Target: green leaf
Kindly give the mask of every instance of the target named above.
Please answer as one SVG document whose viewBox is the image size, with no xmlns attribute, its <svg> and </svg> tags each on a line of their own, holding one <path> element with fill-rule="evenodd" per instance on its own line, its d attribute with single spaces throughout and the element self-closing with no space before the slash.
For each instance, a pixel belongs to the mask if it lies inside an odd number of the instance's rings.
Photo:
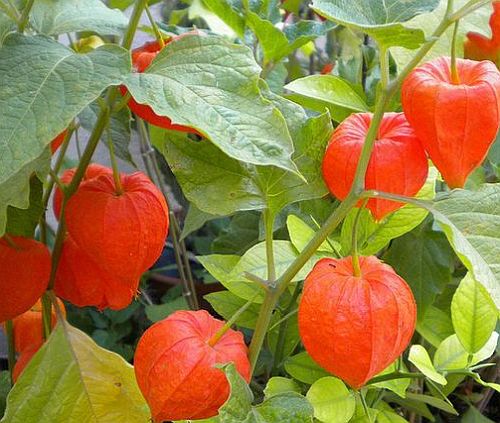
<svg viewBox="0 0 500 423">
<path fill-rule="evenodd" d="M 440 370 L 451 369 L 462 369 L 476 364 L 489 358 L 495 351 L 499 337 L 498 333 L 493 332 L 488 341 L 479 351 L 471 356 L 469 362 L 469 353 L 464 348 L 455 334 L 447 338 L 440 344 L 435 353 L 433 362 L 435 367 Z"/>
<path fill-rule="evenodd" d="M 290 239 L 295 248 L 300 252 L 304 249 L 307 244 L 314 236 L 316 232 L 306 223 L 295 215 L 291 214 L 287 218 L 286 224 L 289 233 Z M 329 240 L 323 242 L 320 246 L 317 251 L 322 252 L 333 253 L 340 250 L 340 245 L 335 241 Z"/>
<path fill-rule="evenodd" d="M 408 388 L 411 383 L 411 379 L 401 378 L 377 383 L 371 385 L 379 388 L 384 388 L 389 390 L 395 393 L 402 398 L 406 398 L 406 392 Z M 383 371 L 375 376 L 379 376 L 395 372 L 398 368 L 397 362 L 394 362 Z M 407 371 L 406 367 L 402 361 L 399 366 L 401 371 Z"/>
<path fill-rule="evenodd" d="M 323 197 L 327 191 L 321 175 L 321 161 L 331 130 L 331 122 L 327 114 L 309 119 L 301 129 L 296 140 L 294 159 L 301 173 L 307 181 L 292 173 L 273 166 L 252 166 L 228 157 L 212 144 L 205 141 L 197 142 L 185 139 L 173 138 L 155 145 L 165 156 L 186 197 L 201 210 L 207 213 L 223 216 L 246 210 L 257 210 L 269 208 L 276 214 L 285 206 L 298 201 Z M 193 173 L 193 168 L 198 171 Z"/>
<path fill-rule="evenodd" d="M 329 375 L 329 373 L 316 364 L 310 356 L 305 351 L 289 357 L 285 360 L 284 366 L 287 373 L 294 378 L 304 383 L 312 384 L 319 379 Z"/>
<path fill-rule="evenodd" d="M 159 304 L 147 305 L 145 307 L 146 317 L 153 322 L 157 322 L 164 319 L 176 311 L 181 310 L 189 310 L 189 306 L 184 296 L 181 296 L 174 299 L 163 304 Z"/>
<path fill-rule="evenodd" d="M 232 217 L 228 226 L 223 227 L 218 236 L 212 242 L 211 248 L 214 253 L 225 254 L 234 254 L 241 255 L 259 241 L 259 228 L 261 220 L 261 213 L 251 212 L 239 212 Z"/>
<path fill-rule="evenodd" d="M 43 185 L 39 178 L 35 175 L 31 177 L 29 192 L 29 207 L 26 209 L 15 208 L 11 206 L 8 206 L 7 211 L 7 225 L 6 232 L 11 235 L 29 237 L 33 237 L 40 218 L 44 210 L 42 202 L 43 190 Z"/>
<path fill-rule="evenodd" d="M 492 6 L 490 4 L 482 7 L 470 14 L 460 20 L 456 45 L 457 47 L 457 57 L 463 57 L 463 41 L 466 33 L 470 31 L 484 33 L 486 28 L 488 28 L 488 22 L 492 12 Z M 407 23 L 413 27 L 420 28 L 425 32 L 426 37 L 430 37 L 439 24 L 446 11 L 447 1 L 440 1 L 438 6 L 433 12 L 417 16 Z M 453 33 L 453 26 L 450 27 L 437 41 L 426 57 L 426 61 L 442 56 L 449 56 Z M 398 68 L 403 68 L 413 58 L 414 52 L 402 48 L 397 47 L 391 50 L 391 54 L 397 63 Z M 454 0 L 454 9 L 457 10 L 465 5 L 470 0 Z"/>
<path fill-rule="evenodd" d="M 253 395 L 249 387 L 237 372 L 232 364 L 221 366 L 225 373 L 231 387 L 231 393 L 229 398 L 225 404 L 220 408 L 218 417 L 216 421 L 223 423 L 231 423 L 235 422 L 250 423 L 278 423 L 284 421 L 292 423 L 301 423 L 312 422 L 312 408 L 305 398 L 299 394 L 294 392 L 286 392 L 272 396 L 257 406 L 252 407 Z"/>
<path fill-rule="evenodd" d="M 219 291 L 221 292 L 216 292 L 205 295 L 204 297 L 210 304 L 218 314 L 222 316 L 225 320 L 229 320 L 239 309 L 245 305 L 247 301 L 235 295 L 229 291 Z M 235 322 L 236 325 L 254 330 L 260 309 L 259 304 L 252 304 L 241 314 Z"/>
<path fill-rule="evenodd" d="M 310 388 L 306 396 L 309 401 L 312 405 L 314 409 L 314 417 L 320 421 L 326 423 L 347 423 L 354 414 L 356 403 L 354 395 L 345 385 L 340 379 L 329 376 L 317 380 Z"/>
<path fill-rule="evenodd" d="M 71 120 L 88 104 L 97 98 L 104 89 L 111 85 L 119 84 L 123 74 L 130 72 L 130 61 L 129 52 L 117 46 L 107 45 L 84 55 L 78 55 L 60 44 L 43 36 L 30 37 L 19 34 L 11 34 L 6 40 L 0 51 L 0 110 L 4 111 L 0 118 L 0 201 L 0 235 L 4 232 L 3 217 L 3 209 L 9 204 L 19 208 L 26 208 L 28 201 L 28 180 L 34 172 L 46 167 L 48 156 L 41 157 L 54 137 L 63 131 Z"/>
<path fill-rule="evenodd" d="M 432 344 L 434 347 L 438 347 L 444 339 L 453 334 L 454 330 L 450 316 L 440 309 L 431 305 L 427 309 L 425 315 L 417 323 L 417 330 L 419 334 L 423 336 L 425 340 Z"/>
<path fill-rule="evenodd" d="M 458 338 L 465 349 L 470 353 L 476 353 L 484 346 L 489 339 L 496 326 L 498 313 L 496 308 L 489 295 L 481 284 L 475 281 L 469 272 L 461 282 L 454 295 L 451 305 L 451 315 L 454 328 Z"/>
<path fill-rule="evenodd" d="M 476 382 L 477 382 L 481 384 L 481 385 L 492 389 L 500 393 L 500 384 L 492 382 L 486 382 L 482 380 L 479 374 L 475 373 L 471 376 Z"/>
<path fill-rule="evenodd" d="M 113 10 L 109 8 L 100 0 L 66 0 L 62 1 L 46 0 L 36 0 L 33 5 L 30 15 L 30 21 L 33 27 L 39 32 L 48 35 L 56 35 L 74 32 L 89 31 L 95 32 L 102 35 L 122 35 L 128 24 L 128 20 L 126 16 L 118 10 Z"/>
<path fill-rule="evenodd" d="M 277 351 L 280 328 L 281 326 L 286 325 L 284 329 L 284 335 L 282 351 L 282 357 L 289 357 L 295 350 L 300 342 L 300 337 L 298 327 L 298 323 L 297 313 L 287 317 L 288 318 L 280 324 L 275 326 L 275 327 L 267 333 L 267 340 L 270 351 Z M 279 366 L 283 365 L 281 361 L 278 365 Z"/>
<path fill-rule="evenodd" d="M 436 220 L 443 229 L 450 243 L 458 256 L 467 269 L 471 272 L 475 279 L 485 287 L 498 308 L 500 308 L 500 239 L 498 235 L 500 231 L 500 209 L 498 205 L 500 201 L 500 184 L 487 184 L 477 191 L 454 190 L 449 194 L 444 196 L 435 202 L 431 210 Z"/>
<path fill-rule="evenodd" d="M 309 102 L 302 104 L 306 107 L 311 104 L 310 101 L 314 101 L 314 110 L 322 111 L 327 107 L 333 119 L 340 122 L 353 112 L 367 112 L 369 108 L 364 99 L 354 89 L 349 82 L 337 76 L 329 75 L 312 75 L 297 79 L 284 86 L 285 88 L 299 95 L 308 98 Z M 292 97 L 293 100 L 301 104 L 300 97 Z"/>
<path fill-rule="evenodd" d="M 388 392 L 383 398 L 388 402 L 397 404 L 411 411 L 428 419 L 429 421 L 433 422 L 436 420 L 426 404 L 418 400 L 406 398 L 401 398 L 395 394 Z"/>
<path fill-rule="evenodd" d="M 377 423 L 407 423 L 407 420 L 402 417 L 395 412 L 388 404 L 382 401 L 378 404 L 376 408 L 380 410 L 379 414 L 377 416 Z"/>
<path fill-rule="evenodd" d="M 131 139 L 131 113 L 129 109 L 125 107 L 119 111 L 111 113 L 108 127 L 105 129 L 101 138 L 102 143 L 109 149 L 108 138 L 109 136 L 113 145 L 115 155 L 135 168 L 137 167 L 129 150 L 129 146 Z M 91 132 L 94 127 L 100 112 L 99 103 L 95 102 L 85 108 L 79 115 L 79 121 L 82 127 L 88 131 Z"/>
<path fill-rule="evenodd" d="M 279 29 L 270 21 L 262 18 L 255 12 L 247 11 L 246 22 L 255 34 L 262 48 L 264 57 L 264 63 L 277 62 L 290 54 L 295 50 L 318 37 L 327 33 L 333 26 L 330 22 L 321 23 L 314 21 L 301 20 L 297 23 L 285 26 L 283 32 Z"/>
<path fill-rule="evenodd" d="M 9 395 L 6 412 L 2 422 L 17 423 L 27 423 L 35 418 L 38 423 L 51 423 L 75 421 L 84 422 L 114 422 L 121 421 L 148 422 L 150 418 L 149 410 L 136 383 L 133 367 L 116 354 L 100 348 L 86 334 L 64 322 L 56 327 L 48 341 L 32 359 Z"/>
<path fill-rule="evenodd" d="M 436 371 L 428 354 L 424 347 L 420 345 L 412 345 L 410 349 L 408 360 L 413 364 L 426 376 L 433 381 L 441 385 L 446 385 L 447 383 L 446 379 L 442 375 Z"/>
<path fill-rule="evenodd" d="M 271 377 L 268 381 L 265 389 L 264 390 L 265 397 L 269 398 L 273 396 L 288 392 L 292 392 L 301 393 L 301 388 L 294 380 L 283 377 Z"/>
<path fill-rule="evenodd" d="M 461 423 L 494 423 L 493 421 L 482 415 L 480 411 L 476 408 L 472 406 L 463 414 L 461 421 Z"/>
<path fill-rule="evenodd" d="M 236 33 L 239 37 L 243 37 L 244 33 L 245 25 L 245 21 L 243 17 L 233 5 L 231 0 L 202 0 L 203 5 L 209 10 L 217 16 Z"/>
<path fill-rule="evenodd" d="M 182 240 L 186 238 L 190 234 L 196 231 L 205 225 L 209 221 L 218 217 L 209 213 L 204 212 L 197 208 L 195 204 L 190 204 L 188 210 L 187 214 L 184 221 L 184 225 L 182 230 L 181 237 Z"/>
<path fill-rule="evenodd" d="M 421 321 L 428 308 L 451 280 L 455 257 L 444 234 L 433 230 L 432 225 L 424 223 L 414 230 L 394 240 L 384 258 L 410 286 L 417 302 L 418 317 Z"/>
<path fill-rule="evenodd" d="M 420 14 L 432 11 L 439 4 L 439 0 L 313 0 L 312 9 L 323 16 L 349 28 L 362 31 L 373 38 L 381 45 L 386 47 L 401 46 L 410 49 L 415 49 L 425 41 L 425 33 L 419 29 L 406 27 L 401 24 Z"/>
<path fill-rule="evenodd" d="M 142 104 L 148 104 L 157 114 L 170 117 L 173 122 L 196 128 L 203 133 L 220 149 L 230 157 L 244 162 L 263 165 L 273 165 L 296 173 L 296 168 L 291 159 L 293 148 L 290 136 L 283 115 L 272 105 L 263 99 L 258 88 L 260 67 L 256 63 L 251 50 L 244 46 L 233 44 L 221 37 L 191 34 L 178 39 L 170 43 L 159 53 L 145 73 L 132 73 L 125 79 L 125 83 L 135 100 Z"/>
<path fill-rule="evenodd" d="M 413 393 L 409 392 L 408 395 L 408 399 L 413 400 L 419 401 L 444 411 L 450 414 L 457 415 L 459 414 L 450 403 L 441 399 L 432 396 Z"/>
<path fill-rule="evenodd" d="M 359 250 L 362 255 L 373 255 L 383 248 L 393 239 L 405 234 L 415 228 L 424 220 L 428 213 L 426 210 L 416 206 L 407 204 L 400 209 L 389 215 L 379 222 L 375 221 L 367 209 L 363 210 L 359 220 L 358 235 Z M 344 220 L 341 231 L 341 240 L 342 250 L 345 254 L 350 251 L 354 221 L 357 213 L 357 209 L 353 209 Z M 423 199 L 433 199 L 435 194 L 435 184 L 437 176 L 437 172 L 435 168 L 430 168 L 428 177 L 424 186 L 417 195 L 416 198 Z"/>
</svg>

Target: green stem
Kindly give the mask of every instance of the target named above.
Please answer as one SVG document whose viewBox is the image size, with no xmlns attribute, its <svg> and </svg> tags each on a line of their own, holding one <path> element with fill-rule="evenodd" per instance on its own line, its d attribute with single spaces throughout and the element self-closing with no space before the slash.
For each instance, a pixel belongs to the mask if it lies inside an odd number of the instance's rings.
<svg viewBox="0 0 500 423">
<path fill-rule="evenodd" d="M 252 374 L 255 369 L 256 364 L 264 341 L 267 330 L 271 321 L 272 315 L 276 305 L 279 299 L 280 295 L 276 288 L 269 288 L 264 299 L 264 301 L 260 309 L 254 333 L 249 348 L 249 359 L 251 364 Z"/>
<path fill-rule="evenodd" d="M 388 61 L 388 50 L 385 48 L 380 47 L 380 53 L 379 51 L 380 63 L 381 85 L 384 90 L 386 89 L 390 82 L 390 73 Z"/>
<path fill-rule="evenodd" d="M 273 239 L 274 233 L 274 217 L 269 209 L 265 209 L 263 215 L 264 219 L 265 235 L 266 250 L 267 268 L 267 278 L 269 286 L 274 286 L 276 275 L 274 253 Z"/>
<path fill-rule="evenodd" d="M 425 375 L 422 373 L 400 372 L 393 372 L 385 375 L 377 376 L 368 381 L 365 385 L 369 385 L 387 381 L 399 379 L 416 379 L 425 378 Z"/>
<path fill-rule="evenodd" d="M 146 4 L 145 10 L 151 25 L 156 38 L 159 44 L 161 49 L 165 46 L 164 40 L 151 12 L 148 5 Z"/>
<path fill-rule="evenodd" d="M 13 372 L 16 362 L 15 341 L 15 337 L 13 328 L 13 324 L 12 320 L 8 320 L 5 322 L 5 326 L 8 343 L 8 366 L 10 374 L 11 384 L 14 385 L 13 378 Z"/>
<path fill-rule="evenodd" d="M 460 79 L 457 68 L 457 63 L 456 65 L 457 60 L 456 49 L 458 29 L 459 24 L 459 20 L 455 21 L 452 39 L 451 46 L 451 57 L 450 61 L 451 73 L 451 79 L 453 83 L 457 85 L 460 84 Z"/>
<path fill-rule="evenodd" d="M 111 137 L 109 128 L 108 126 L 107 132 L 107 136 L 108 148 L 110 157 L 110 161 L 112 166 L 114 182 L 115 182 L 115 190 L 117 195 L 122 195 L 124 192 L 123 186 L 121 180 L 120 173 L 119 171 L 113 143 Z"/>
<path fill-rule="evenodd" d="M 29 19 L 29 15 L 33 6 L 34 2 L 34 0 L 28 0 L 25 7 L 22 12 L 21 16 L 19 20 L 18 28 L 18 32 L 23 33 L 28 23 Z"/>
<path fill-rule="evenodd" d="M 42 300 L 42 328 L 43 340 L 47 340 L 50 335 L 52 326 L 52 308 L 51 301 L 46 292 L 42 297 L 41 302 Z"/>
<path fill-rule="evenodd" d="M 361 403 L 368 422 L 368 423 L 372 423 L 373 421 L 370 414 L 368 404 L 367 404 L 365 396 L 363 392 L 358 392 Z"/>
<path fill-rule="evenodd" d="M 142 14 L 148 3 L 148 0 L 137 0 L 134 7 L 128 26 L 127 31 L 122 41 L 122 46 L 126 49 L 130 49 L 134 37 Z"/>
<path fill-rule="evenodd" d="M 361 193 L 361 198 L 381 198 L 393 201 L 406 203 L 407 204 L 411 204 L 416 206 L 422 208 L 432 211 L 432 203 L 428 202 L 429 201 L 399 195 L 375 190 L 368 190 Z"/>
<path fill-rule="evenodd" d="M 351 251 L 354 276 L 359 277 L 361 276 L 361 272 L 358 253 L 358 241 L 357 236 L 360 217 L 365 206 L 368 200 L 369 199 L 365 199 L 362 205 L 358 210 L 355 217 L 352 230 L 352 234 Z"/>
<path fill-rule="evenodd" d="M 216 345 L 216 344 L 224 335 L 245 311 L 252 305 L 256 298 L 257 298 L 258 294 L 256 294 L 234 313 L 230 319 L 212 336 L 208 342 L 208 345 L 212 347 Z"/>
</svg>

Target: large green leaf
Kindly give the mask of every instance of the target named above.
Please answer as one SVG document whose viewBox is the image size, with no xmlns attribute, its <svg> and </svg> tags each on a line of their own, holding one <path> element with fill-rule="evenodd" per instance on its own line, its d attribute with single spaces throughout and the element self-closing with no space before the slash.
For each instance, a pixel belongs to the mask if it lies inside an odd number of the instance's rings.
<svg viewBox="0 0 500 423">
<path fill-rule="evenodd" d="M 322 178 L 320 169 L 323 154 L 332 129 L 330 119 L 327 113 L 308 120 L 298 133 L 295 142 L 294 161 L 307 182 L 295 174 L 273 166 L 252 166 L 228 157 L 212 144 L 206 141 L 198 142 L 183 139 L 171 138 L 155 145 L 165 156 L 186 197 L 202 211 L 216 215 L 229 215 L 237 211 L 269 208 L 276 214 L 286 205 L 299 201 L 322 197 L 327 191 Z"/>
<path fill-rule="evenodd" d="M 424 223 L 414 230 L 394 240 L 384 258 L 411 287 L 417 303 L 419 321 L 423 318 L 428 308 L 451 280 L 455 257 L 444 234 L 432 229 L 432 225 Z"/>
<path fill-rule="evenodd" d="M 410 231 L 416 227 L 424 220 L 428 213 L 426 210 L 413 205 L 407 204 L 400 209 L 390 214 L 379 222 L 375 221 L 371 214 L 367 209 L 363 210 L 359 220 L 358 231 L 358 247 L 361 254 L 366 255 L 371 255 L 376 253 L 386 246 L 391 240 L 400 236 Z M 353 209 L 348 214 L 343 223 L 341 231 L 341 239 L 342 251 L 346 254 L 350 251 L 352 238 L 352 232 L 356 216 L 358 209 Z M 428 177 L 425 185 L 415 197 L 421 199 L 433 199 L 435 195 L 435 186 L 437 175 L 435 168 L 430 168 Z"/>
<path fill-rule="evenodd" d="M 500 231 L 500 209 L 498 205 L 500 201 L 500 184 L 487 184 L 477 191 L 455 190 L 436 201 L 431 209 L 436 220 L 443 229 L 450 243 L 458 256 L 477 281 L 485 287 L 498 308 L 500 308 L 500 239 L 498 235 Z"/>
<path fill-rule="evenodd" d="M 467 32 L 472 31 L 481 33 L 485 33 L 492 10 L 491 3 L 477 10 L 460 20 L 460 24 L 458 28 L 457 49 L 457 54 L 460 58 L 463 53 L 463 40 Z M 417 16 L 407 23 L 412 26 L 423 29 L 427 37 L 430 37 L 439 24 L 446 11 L 447 1 L 441 0 L 438 7 L 432 12 Z M 427 54 L 426 59 L 431 59 L 443 56 L 449 56 L 450 52 L 453 30 L 451 26 L 437 41 L 431 51 Z M 407 50 L 402 48 L 396 47 L 390 51 L 399 68 L 404 67 L 413 57 L 413 52 Z M 454 0 L 455 10 L 465 5 L 470 0 Z"/>
<path fill-rule="evenodd" d="M 299 96 L 291 96 L 292 99 L 305 107 L 311 107 L 315 110 L 322 111 L 327 107 L 333 119 L 340 122 L 353 112 L 368 112 L 369 108 L 364 99 L 354 89 L 349 82 L 337 76 L 329 75 L 312 75 L 297 79 L 287 84 L 285 88 L 297 94 Z M 301 97 L 306 97 L 309 101 L 303 102 Z"/>
<path fill-rule="evenodd" d="M 232 3 L 235 3 L 231 0 L 202 0 L 203 5 L 209 9 L 213 13 L 217 16 L 237 34 L 241 37 L 243 37 L 245 28 L 245 21 L 243 17 L 238 10 Z"/>
<path fill-rule="evenodd" d="M 111 85 L 120 84 L 123 75 L 130 71 L 130 57 L 127 51 L 117 46 L 108 45 L 97 49 L 86 55 L 78 55 L 55 41 L 43 36 L 25 36 L 18 34 L 11 34 L 6 40 L 0 51 L 0 107 L 2 111 L 0 117 L 0 200 L 0 236 L 4 230 L 4 208 L 8 205 L 26 209 L 29 196 L 27 186 L 31 174 L 46 167 L 48 156 L 42 156 L 48 145 L 85 106 L 97 98 L 104 89 Z"/>
<path fill-rule="evenodd" d="M 66 0 L 62 1 L 48 0 L 36 0 L 33 5 L 30 15 L 30 21 L 33 27 L 39 32 L 48 35 L 57 35 L 67 33 L 85 31 L 91 31 L 103 35 L 121 35 L 124 30 L 127 26 L 128 20 L 124 14 L 118 10 L 113 10 L 109 8 L 100 0 Z"/>
<path fill-rule="evenodd" d="M 146 422 L 150 421 L 150 413 L 136 382 L 133 368 L 118 355 L 97 346 L 92 339 L 79 330 L 64 322 L 56 327 L 49 340 L 34 357 L 24 371 L 8 397 L 7 409 L 4 417 L 1 421 L 7 423 L 25 423 L 29 422 L 48 423 L 85 422 L 116 422 L 121 421 Z"/>
<path fill-rule="evenodd" d="M 137 103 L 150 105 L 157 114 L 170 117 L 173 122 L 196 128 L 207 136 L 219 148 L 229 156 L 245 162 L 263 165 L 272 165 L 293 171 L 297 170 L 291 159 L 293 148 L 289 132 L 282 114 L 271 104 L 262 97 L 258 88 L 260 67 L 256 63 L 251 50 L 244 46 L 233 44 L 221 37 L 191 34 L 178 39 L 168 44 L 156 57 L 145 73 L 130 74 L 124 81 Z"/>
<path fill-rule="evenodd" d="M 453 297 L 451 305 L 451 314 L 454 328 L 457 336 L 465 349 L 470 353 L 475 353 L 483 347 L 490 337 L 496 326 L 498 318 L 498 313 L 496 308 L 489 295 L 481 284 L 475 281 L 469 272 L 461 282 Z"/>
<path fill-rule="evenodd" d="M 401 22 L 406 22 L 418 15 L 431 11 L 437 7 L 439 0 L 313 0 L 312 7 L 317 13 L 349 28 L 360 30 L 372 37 L 380 44 L 386 47 L 401 46 L 411 49 L 416 48 L 425 41 L 425 34 L 421 29 L 403 26 Z"/>
<path fill-rule="evenodd" d="M 354 395 L 345 385 L 341 380 L 331 376 L 327 376 L 318 380 L 312 385 L 307 393 L 307 398 L 314 408 L 314 417 L 320 421 L 326 423 L 345 423 L 349 422 L 354 413 L 356 405 L 356 401 Z"/>
</svg>

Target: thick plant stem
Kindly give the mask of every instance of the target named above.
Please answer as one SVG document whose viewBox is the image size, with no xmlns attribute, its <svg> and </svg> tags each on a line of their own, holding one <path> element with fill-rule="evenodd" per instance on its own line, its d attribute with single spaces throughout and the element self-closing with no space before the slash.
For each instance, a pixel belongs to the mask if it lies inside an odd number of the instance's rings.
<svg viewBox="0 0 500 423">
<path fill-rule="evenodd" d="M 52 305 L 50 299 L 45 292 L 41 299 L 42 307 L 42 328 L 43 340 L 47 340 L 50 335 L 51 331 L 52 321 Z"/>
<path fill-rule="evenodd" d="M 460 78 L 457 69 L 457 59 L 456 48 L 458 29 L 459 24 L 459 20 L 457 20 L 454 25 L 453 36 L 452 35 L 451 56 L 451 60 L 450 64 L 451 72 L 451 77 L 453 84 L 460 84 Z"/>
<path fill-rule="evenodd" d="M 160 31 L 153 17 L 148 5 L 146 4 L 145 12 L 146 10 L 146 12 L 151 25 L 157 41 L 160 46 L 161 50 L 165 45 L 165 43 L 162 36 Z"/>
<path fill-rule="evenodd" d="M 273 240 L 274 230 L 274 216 L 269 209 L 265 209 L 263 213 L 265 230 L 266 255 L 267 265 L 267 278 L 269 286 L 274 286 L 275 281 L 276 277 L 275 265 L 274 252 Z"/>
<path fill-rule="evenodd" d="M 28 0 L 22 12 L 20 19 L 19 18 L 18 31 L 21 33 L 23 33 L 28 23 L 29 19 L 29 15 L 33 6 L 34 2 L 34 0 Z"/>
<path fill-rule="evenodd" d="M 13 373 L 14 367 L 16 363 L 15 342 L 13 326 L 12 320 L 5 321 L 5 326 L 8 343 L 8 365 L 10 376 L 12 386 L 14 384 L 13 379 Z"/>
</svg>

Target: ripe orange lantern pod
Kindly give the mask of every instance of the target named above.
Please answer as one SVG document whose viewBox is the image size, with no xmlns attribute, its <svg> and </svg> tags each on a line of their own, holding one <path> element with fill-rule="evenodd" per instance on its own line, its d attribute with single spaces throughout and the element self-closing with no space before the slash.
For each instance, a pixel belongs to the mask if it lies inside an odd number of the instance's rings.
<svg viewBox="0 0 500 423">
<path fill-rule="evenodd" d="M 62 144 L 64 141 L 67 134 L 67 129 L 64 130 L 64 131 L 60 133 L 57 137 L 52 140 L 51 145 L 51 150 L 52 154 L 54 154 Z"/>
<path fill-rule="evenodd" d="M 166 129 L 189 133 L 200 134 L 195 129 L 183 125 L 173 124 L 170 118 L 156 114 L 150 106 L 138 103 L 131 97 L 128 103 L 130 110 L 136 115 L 150 124 Z M 132 51 L 132 61 L 135 71 L 139 73 L 143 73 L 162 49 L 158 41 L 146 42 L 143 46 L 142 46 Z M 121 86 L 120 91 L 123 96 L 124 96 L 129 92 L 125 86 Z M 165 45 L 178 38 L 182 36 L 165 39 Z"/>
<path fill-rule="evenodd" d="M 151 409 L 154 421 L 156 422 L 210 418 L 217 415 L 219 409 L 229 397 L 230 388 L 226 377 L 221 369 L 216 368 L 214 364 L 223 364 L 232 362 L 239 373 L 248 383 L 250 379 L 250 365 L 247 355 L 247 348 L 241 333 L 230 329 L 212 345 L 211 339 L 224 326 L 224 322 L 213 318 L 207 311 L 177 311 L 164 320 L 155 324 L 146 331 L 138 343 L 134 360 L 134 366 L 138 384 Z"/>
<path fill-rule="evenodd" d="M 117 193 L 113 176 L 105 174 L 83 182 L 76 193 L 68 200 L 66 212 L 66 221 L 68 233 L 78 246 L 103 270 L 120 280 L 138 280 L 143 273 L 153 265 L 162 253 L 169 226 L 168 207 L 162 194 L 144 173 L 137 172 L 129 175 L 120 175 L 123 192 Z"/>
<path fill-rule="evenodd" d="M 500 73 L 490 61 L 476 62 L 471 60 L 457 59 L 458 84 L 452 81 L 449 58 L 441 57 L 414 69 L 405 80 L 402 87 L 402 105 L 406 116 L 433 162 L 450 188 L 462 188 L 468 176 L 482 163 L 495 139 L 500 123 Z"/>
<path fill-rule="evenodd" d="M 15 343 L 15 348 L 16 352 L 21 353 L 32 347 L 43 343 L 42 322 L 42 306 L 41 301 L 37 301 L 37 303 L 29 310 L 13 319 L 13 328 Z M 54 327 L 57 321 L 57 317 L 54 308 L 52 308 L 51 322 L 51 326 Z M 58 299 L 58 305 L 64 315 L 65 315 L 65 307 L 61 300 Z"/>
<path fill-rule="evenodd" d="M 365 188 L 377 190 L 407 196 L 414 196 L 422 187 L 426 180 L 428 172 L 428 164 L 425 152 L 419 140 L 402 113 L 386 113 L 380 126 L 365 177 Z M 341 200 L 345 199 L 351 190 L 357 166 L 372 117 L 372 113 L 361 113 L 351 115 L 340 124 L 333 133 L 325 154 L 323 160 L 322 168 L 324 181 L 332 194 Z M 367 206 L 376 220 L 380 220 L 390 213 L 403 206 L 402 203 L 381 199 L 371 199 L 367 202 Z"/>
<path fill-rule="evenodd" d="M 83 179 L 84 181 L 87 180 L 92 179 L 102 174 L 112 174 L 112 169 L 98 164 L 93 163 L 88 166 Z M 53 205 L 54 213 L 57 219 L 59 219 L 60 215 L 63 197 L 63 194 L 59 188 L 60 187 L 56 187 L 54 194 L 53 201 Z M 64 185 L 69 184 L 72 180 L 76 172 L 76 168 L 71 168 L 73 169 L 68 169 L 61 174 L 60 180 Z"/>
<path fill-rule="evenodd" d="M 16 236 L 0 238 L 0 277 L 2 292 L 0 299 L 0 322 L 12 319 L 30 309 L 42 295 L 47 287 L 51 269 L 51 260 L 50 253 L 45 245 L 32 239 Z"/>
<path fill-rule="evenodd" d="M 120 280 L 102 269 L 67 235 L 64 241 L 55 281 L 54 290 L 58 296 L 79 307 L 94 306 L 101 310 L 108 308 L 115 310 L 126 308 L 132 301 L 138 289 L 139 279 Z"/>
<path fill-rule="evenodd" d="M 410 342 L 416 323 L 416 304 L 411 290 L 404 280 L 396 274 L 391 267 L 381 262 L 377 257 L 359 257 L 361 276 L 355 277 L 351 257 L 336 259 L 327 258 L 320 260 L 306 278 L 303 294 L 299 306 L 298 318 L 300 335 L 307 352 L 320 366 L 348 383 L 351 387 L 358 389 L 374 376 L 389 366 L 404 350 Z"/>
<path fill-rule="evenodd" d="M 492 37 L 490 38 L 475 32 L 467 32 L 464 44 L 464 56 L 466 59 L 479 60 L 490 60 L 498 66 L 500 65 L 500 2 L 497 1 L 492 3 L 494 10 L 489 21 L 489 25 L 491 29 Z"/>
</svg>

